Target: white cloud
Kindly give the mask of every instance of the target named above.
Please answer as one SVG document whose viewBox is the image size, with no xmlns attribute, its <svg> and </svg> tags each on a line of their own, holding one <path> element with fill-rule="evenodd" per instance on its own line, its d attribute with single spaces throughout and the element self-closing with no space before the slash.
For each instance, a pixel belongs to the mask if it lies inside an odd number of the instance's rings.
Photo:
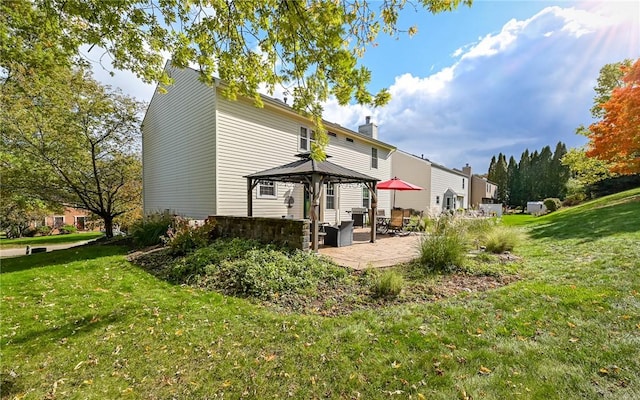
<svg viewBox="0 0 640 400">
<path fill-rule="evenodd" d="M 325 108 L 325 118 L 355 130 L 366 114 L 372 116 L 379 126 L 380 139 L 407 151 L 458 169 L 468 161 L 478 173 L 485 173 L 492 155 L 501 152 L 515 157 L 517 161 L 526 147 L 532 152 L 548 144 L 553 148 L 558 141 L 563 141 L 570 147 L 584 144 L 586 139 L 574 134 L 576 126 L 591 123 L 590 111 L 598 72 L 603 65 L 624 59 L 640 57 L 640 29 L 638 25 L 639 6 L 635 5 L 636 17 L 623 19 L 612 17 L 623 13 L 605 13 L 605 8 L 582 9 L 549 7 L 528 19 L 508 21 L 497 34 L 487 34 L 474 43 L 457 49 L 453 54 L 457 61 L 433 74 L 423 77 L 408 73 L 396 77 L 390 88 L 392 99 L 384 108 L 364 111 L 361 106 L 336 107 L 331 101 Z"/>
</svg>

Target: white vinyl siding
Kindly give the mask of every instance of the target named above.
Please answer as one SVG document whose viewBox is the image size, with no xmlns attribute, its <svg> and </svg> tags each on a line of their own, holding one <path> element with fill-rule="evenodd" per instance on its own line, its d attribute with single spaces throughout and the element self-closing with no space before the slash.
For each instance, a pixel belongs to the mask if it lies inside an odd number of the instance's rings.
<svg viewBox="0 0 640 400">
<path fill-rule="evenodd" d="M 247 216 L 247 182 L 244 176 L 270 168 L 276 167 L 297 160 L 295 155 L 299 153 L 299 144 L 300 122 L 267 108 L 256 108 L 252 102 L 241 99 L 234 101 L 226 100 L 218 94 L 217 127 L 217 140 L 218 156 L 217 171 L 218 215 Z M 303 196 L 302 185 L 276 183 L 276 198 L 259 198 L 255 188 L 253 192 L 253 216 L 279 217 L 293 214 L 295 218 L 302 218 L 303 206 Z M 289 196 L 294 198 L 293 208 L 286 207 Z"/>
<path fill-rule="evenodd" d="M 467 190 L 462 188 L 462 176 L 459 174 L 438 165 L 432 164 L 431 171 L 431 198 L 433 199 L 432 204 L 436 204 L 435 199 L 437 195 L 441 198 L 440 205 L 436 206 L 439 210 L 446 209 L 445 192 L 450 189 L 462 198 L 462 201 L 456 201 L 455 208 L 468 208 L 468 199 Z"/>
<path fill-rule="evenodd" d="M 175 83 L 167 88 L 168 94 L 155 93 L 150 104 L 143 123 L 143 197 L 145 214 L 162 211 L 167 209 L 190 218 L 203 219 L 216 212 L 215 195 L 215 162 L 216 158 L 215 137 L 215 90 L 198 81 L 197 71 L 189 69 L 171 69 L 170 73 Z"/>
<path fill-rule="evenodd" d="M 371 165 L 371 144 L 354 136 L 352 143 L 339 135 L 335 138 L 331 138 L 325 153 L 330 156 L 329 161 L 336 164 L 365 174 L 383 181 L 391 178 L 391 152 L 387 149 L 377 146 L 378 158 L 378 168 L 374 169 Z M 355 208 L 362 208 L 362 196 L 363 184 L 343 184 L 338 189 L 339 197 L 335 212 L 325 212 L 324 218 L 325 222 L 335 223 L 341 221 L 351 219 L 351 214 L 347 212 Z M 389 190 L 378 190 L 378 208 L 386 210 L 387 215 L 389 215 L 391 194 Z"/>
<path fill-rule="evenodd" d="M 427 160 L 412 155 L 402 151 L 396 151 L 392 156 L 392 175 L 413 184 L 421 187 L 425 190 L 417 191 L 396 191 L 395 206 L 403 208 L 409 208 L 425 212 L 429 211 L 431 207 L 435 202 L 435 199 L 432 200 L 430 195 L 431 179 L 431 163 Z"/>
</svg>

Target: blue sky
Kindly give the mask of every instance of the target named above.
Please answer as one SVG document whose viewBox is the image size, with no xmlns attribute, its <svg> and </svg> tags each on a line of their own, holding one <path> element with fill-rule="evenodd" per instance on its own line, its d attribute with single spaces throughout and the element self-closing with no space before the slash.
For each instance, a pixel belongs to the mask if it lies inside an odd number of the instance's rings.
<svg viewBox="0 0 640 400">
<path fill-rule="evenodd" d="M 393 97 L 387 106 L 375 109 L 358 105 L 340 106 L 332 99 L 325 104 L 325 119 L 355 130 L 369 114 L 379 127 L 379 139 L 410 153 L 425 157 L 452 168 L 460 168 L 468 162 L 476 173 L 486 173 L 491 156 L 500 152 L 518 159 L 526 147 L 531 151 L 563 141 L 570 147 L 585 145 L 586 139 L 574 133 L 579 124 L 589 125 L 592 121 L 590 114 L 598 72 L 603 65 L 629 58 L 640 59 L 640 1 L 476 1 L 471 8 L 461 7 L 453 12 L 433 15 L 408 9 L 401 14 L 399 25 L 406 27 L 417 25 L 418 33 L 413 37 L 402 36 L 396 40 L 381 33 L 375 47 L 369 48 L 362 61 L 372 72 L 373 79 L 370 88 L 374 91 L 387 86 Z M 149 101 L 154 87 L 143 84 L 130 74 L 119 72 L 111 79 L 105 71 L 96 70 L 96 77 L 144 101 Z"/>
</svg>

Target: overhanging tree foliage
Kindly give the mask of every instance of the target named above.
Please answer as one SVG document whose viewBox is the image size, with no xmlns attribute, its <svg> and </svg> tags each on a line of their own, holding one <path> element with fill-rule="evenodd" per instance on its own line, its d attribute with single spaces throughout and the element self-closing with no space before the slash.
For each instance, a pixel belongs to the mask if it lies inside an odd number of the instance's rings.
<svg viewBox="0 0 640 400">
<path fill-rule="evenodd" d="M 473 0 L 419 0 L 414 3 L 401 0 L 374 2 L 363 0 L 312 0 L 300 1 L 252 0 L 232 1 L 122 0 L 109 2 L 78 0 L 33 0 L 0 3 L 0 58 L 55 66 L 56 55 L 77 55 L 81 45 L 88 45 L 93 52 L 104 49 L 115 68 L 131 70 L 145 81 L 168 84 L 172 81 L 162 69 L 167 55 L 175 66 L 197 65 L 204 82 L 212 83 L 214 75 L 224 80 L 226 95 L 231 98 L 241 95 L 251 97 L 260 106 L 259 87 L 264 84 L 269 91 L 282 84 L 290 91 L 294 108 L 309 115 L 319 127 L 319 136 L 314 148 L 314 157 L 323 158 L 326 136 L 321 126 L 322 102 L 333 94 L 341 105 L 354 101 L 362 104 L 383 105 L 391 98 L 386 88 L 373 95 L 367 87 L 371 79 L 371 71 L 358 63 L 368 45 L 374 44 L 380 31 L 396 36 L 403 32 L 415 34 L 415 26 L 403 30 L 397 26 L 399 12 L 406 6 L 421 7 L 434 14 L 453 10 L 461 4 L 470 6 Z M 103 59 L 102 54 L 92 55 L 93 59 Z M 33 49 L 39 50 L 34 61 Z"/>
<path fill-rule="evenodd" d="M 41 199 L 53 205 L 67 205 L 90 210 L 104 221 L 107 238 L 113 236 L 113 219 L 139 206 L 141 197 L 141 163 L 139 155 L 140 103 L 100 85 L 86 72 L 80 68 L 73 70 L 63 66 L 49 69 L 45 75 L 36 70 L 14 65 L 10 74 L 1 78 L 0 113 L 2 145 L 3 173 L 11 177 L 8 187 L 3 184 L 3 193 L 10 192 Z"/>
</svg>

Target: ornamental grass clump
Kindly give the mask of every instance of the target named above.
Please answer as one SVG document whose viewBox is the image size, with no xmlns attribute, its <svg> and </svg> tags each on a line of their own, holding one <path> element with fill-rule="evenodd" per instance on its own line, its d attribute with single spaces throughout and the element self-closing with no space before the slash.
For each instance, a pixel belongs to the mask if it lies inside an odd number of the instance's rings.
<svg viewBox="0 0 640 400">
<path fill-rule="evenodd" d="M 441 217 L 436 222 L 430 232 L 420 242 L 420 251 L 419 262 L 427 271 L 440 272 L 451 272 L 462 267 L 464 263 L 467 250 L 467 241 L 465 233 L 464 225 L 457 221 L 451 217 Z"/>
<path fill-rule="evenodd" d="M 133 224 L 130 233 L 133 239 L 134 244 L 139 247 L 143 247 L 157 245 L 162 243 L 162 237 L 166 234 L 168 229 L 172 226 L 173 220 L 173 216 L 168 213 L 156 213 L 144 217 Z"/>
<path fill-rule="evenodd" d="M 385 271 L 374 279 L 371 286 L 371 290 L 374 297 L 395 297 L 399 295 L 403 288 L 404 284 L 404 279 L 400 274 L 394 271 Z"/>
<path fill-rule="evenodd" d="M 508 227 L 501 226 L 497 226 L 484 236 L 484 245 L 487 251 L 498 254 L 507 251 L 511 251 L 523 240 L 521 232 Z"/>
</svg>

